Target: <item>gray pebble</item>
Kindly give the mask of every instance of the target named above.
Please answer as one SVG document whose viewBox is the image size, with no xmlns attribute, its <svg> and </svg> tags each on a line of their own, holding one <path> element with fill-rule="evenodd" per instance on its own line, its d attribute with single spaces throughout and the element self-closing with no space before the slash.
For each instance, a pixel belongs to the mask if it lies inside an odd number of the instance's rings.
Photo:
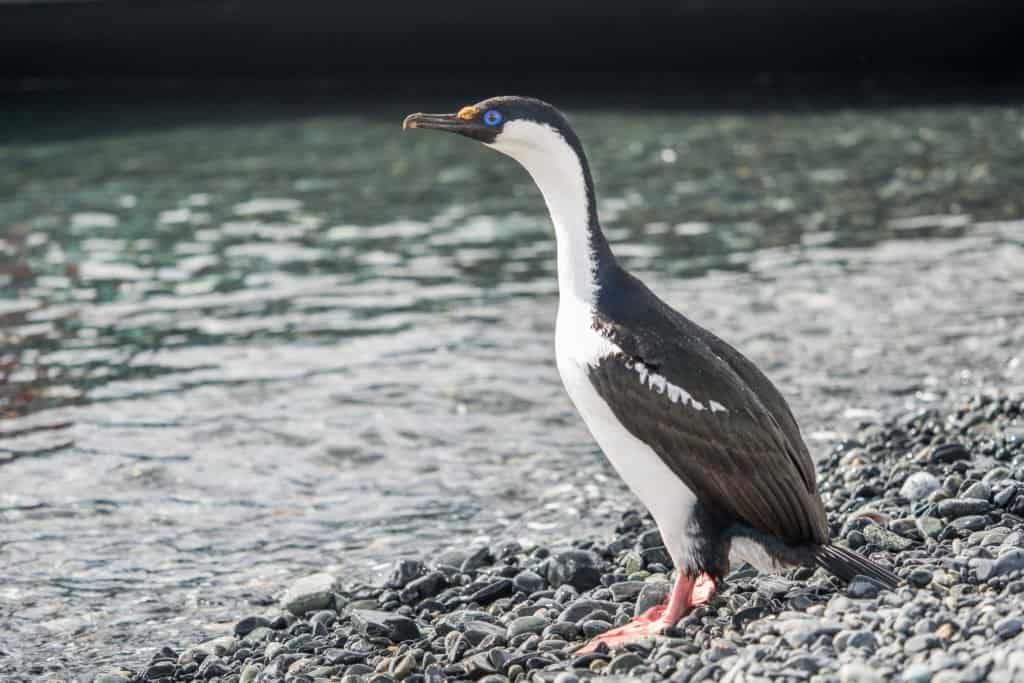
<svg viewBox="0 0 1024 683">
<path fill-rule="evenodd" d="M 927 569 L 921 568 L 916 568 L 910 572 L 907 578 L 908 582 L 915 587 L 922 588 L 931 583 L 932 577 L 932 572 Z"/>
<path fill-rule="evenodd" d="M 567 584 L 579 591 L 589 590 L 599 585 L 601 574 L 599 567 L 600 563 L 597 557 L 591 552 L 580 550 L 571 550 L 560 554 L 550 560 L 547 567 L 547 579 L 552 586 L 557 587 Z"/>
<path fill-rule="evenodd" d="M 528 594 L 533 593 L 544 588 L 545 582 L 543 578 L 535 572 L 529 570 L 525 570 L 517 574 L 513 579 L 513 584 L 519 590 Z"/>
<path fill-rule="evenodd" d="M 1002 554 L 994 563 L 992 576 L 1004 576 L 1019 571 L 1024 570 L 1024 549 L 1014 548 Z"/>
<path fill-rule="evenodd" d="M 589 619 L 580 624 L 581 628 L 585 637 L 589 639 L 601 634 L 612 628 L 612 624 L 607 621 L 595 619 Z"/>
<path fill-rule="evenodd" d="M 851 598 L 860 599 L 864 599 L 877 597 L 882 588 L 876 582 L 864 576 L 855 576 L 853 580 L 847 585 L 847 593 Z"/>
<path fill-rule="evenodd" d="M 941 487 L 940 481 L 933 475 L 925 471 L 920 471 L 909 476 L 904 483 L 900 490 L 900 494 L 902 497 L 912 501 L 922 500 Z"/>
<path fill-rule="evenodd" d="M 992 492 L 990 486 L 986 483 L 982 481 L 971 484 L 963 493 L 962 497 L 968 499 L 978 499 L 987 501 L 991 498 Z"/>
<path fill-rule="evenodd" d="M 250 633 L 257 628 L 263 627 L 268 630 L 271 624 L 270 620 L 259 616 L 251 616 L 243 619 L 236 623 L 234 630 L 234 634 L 239 637 L 243 637 Z"/>
<path fill-rule="evenodd" d="M 379 637 L 387 638 L 393 642 L 400 642 L 420 637 L 419 628 L 413 620 L 403 615 L 374 610 L 351 610 L 351 616 L 352 624 L 358 632 L 370 638 Z"/>
<path fill-rule="evenodd" d="M 785 641 L 792 647 L 803 646 L 813 642 L 823 635 L 833 636 L 842 630 L 841 624 L 833 621 L 810 618 L 783 619 L 776 624 Z"/>
<path fill-rule="evenodd" d="M 636 653 L 629 652 L 619 655 L 612 659 L 607 668 L 608 673 L 612 674 L 623 675 L 629 674 L 634 668 L 645 664 L 645 660 Z"/>
<path fill-rule="evenodd" d="M 537 616 L 524 616 L 511 621 L 507 628 L 506 638 L 510 641 L 515 637 L 527 633 L 541 633 L 549 623 L 547 619 Z"/>
<path fill-rule="evenodd" d="M 256 664 L 248 664 L 243 669 L 239 679 L 239 683 L 252 683 L 255 681 L 261 670 L 260 666 Z"/>
<path fill-rule="evenodd" d="M 921 663 L 917 663 L 909 666 L 902 673 L 899 680 L 903 683 L 931 683 L 933 674 L 931 669 L 927 664 Z"/>
<path fill-rule="evenodd" d="M 638 597 L 645 585 L 642 581 L 624 581 L 612 584 L 609 588 L 611 592 L 613 599 L 617 602 L 633 601 Z"/>
<path fill-rule="evenodd" d="M 878 649 L 878 644 L 874 634 L 866 630 L 857 630 L 855 631 L 843 631 L 837 634 L 834 639 L 834 646 L 837 652 L 843 652 L 849 649 L 858 649 L 866 652 L 872 654 Z"/>
<path fill-rule="evenodd" d="M 948 518 L 961 518 L 970 515 L 983 515 L 988 513 L 993 506 L 986 499 L 970 498 L 954 498 L 941 501 L 937 504 L 936 509 L 937 514 L 941 517 Z"/>
<path fill-rule="evenodd" d="M 970 515 L 955 519 L 949 524 L 953 528 L 962 531 L 977 531 L 983 529 L 988 525 L 989 521 L 988 517 L 984 515 Z"/>
<path fill-rule="evenodd" d="M 292 583 L 283 596 L 281 602 L 282 607 L 296 616 L 301 616 L 307 612 L 325 609 L 333 605 L 334 599 L 334 592 L 337 587 L 337 580 L 333 575 L 326 573 L 317 573 L 300 579 Z"/>
<path fill-rule="evenodd" d="M 937 538 L 945 527 L 942 521 L 937 518 L 929 516 L 923 516 L 917 519 L 917 528 L 923 537 L 928 538 Z"/>
<path fill-rule="evenodd" d="M 908 639 L 904 645 L 904 651 L 909 655 L 916 654 L 931 649 L 937 648 L 941 646 L 941 640 L 937 637 L 930 635 L 917 635 Z"/>
<path fill-rule="evenodd" d="M 994 629 L 997 635 L 1002 639 L 1012 638 L 1021 632 L 1024 622 L 1020 617 L 1014 616 L 1009 616 L 995 623 Z"/>
</svg>

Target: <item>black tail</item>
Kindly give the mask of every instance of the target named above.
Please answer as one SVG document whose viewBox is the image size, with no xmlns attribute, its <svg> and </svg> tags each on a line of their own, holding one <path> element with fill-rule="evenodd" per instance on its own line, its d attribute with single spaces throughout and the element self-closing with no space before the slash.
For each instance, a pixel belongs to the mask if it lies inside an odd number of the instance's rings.
<svg viewBox="0 0 1024 683">
<path fill-rule="evenodd" d="M 849 582 L 857 575 L 863 575 L 890 589 L 895 588 L 903 582 L 896 574 L 877 563 L 847 548 L 829 544 L 822 546 L 815 552 L 814 559 L 816 564 L 843 580 Z"/>
</svg>

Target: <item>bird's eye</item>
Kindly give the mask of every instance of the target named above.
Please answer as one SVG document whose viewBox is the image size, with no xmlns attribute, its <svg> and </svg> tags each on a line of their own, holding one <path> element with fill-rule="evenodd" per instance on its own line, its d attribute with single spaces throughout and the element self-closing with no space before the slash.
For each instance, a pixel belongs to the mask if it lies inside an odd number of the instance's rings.
<svg viewBox="0 0 1024 683">
<path fill-rule="evenodd" d="M 502 122 L 503 118 L 502 114 L 498 110 L 492 109 L 484 112 L 483 119 L 484 123 L 489 126 L 497 126 Z"/>
</svg>

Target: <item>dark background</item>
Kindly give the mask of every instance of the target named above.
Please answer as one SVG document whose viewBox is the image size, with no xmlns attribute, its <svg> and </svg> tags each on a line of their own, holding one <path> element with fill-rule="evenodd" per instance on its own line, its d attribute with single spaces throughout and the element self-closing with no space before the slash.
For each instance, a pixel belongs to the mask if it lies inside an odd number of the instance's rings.
<svg viewBox="0 0 1024 683">
<path fill-rule="evenodd" d="M 365 93 L 461 91 L 484 84 L 487 92 L 544 84 L 560 93 L 604 91 L 655 93 L 750 88 L 837 90 L 881 87 L 902 92 L 933 92 L 937 88 L 1000 88 L 1017 85 L 1024 60 L 1021 44 L 1022 12 L 1019 3 L 898 1 L 760 3 L 752 0 L 655 0 L 547 2 L 536 0 L 274 0 L 93 0 L 62 2 L 0 0 L 0 80 L 7 92 L 45 89 L 169 87 L 245 88 L 254 80 L 288 86 L 321 82 L 329 90 Z"/>
</svg>

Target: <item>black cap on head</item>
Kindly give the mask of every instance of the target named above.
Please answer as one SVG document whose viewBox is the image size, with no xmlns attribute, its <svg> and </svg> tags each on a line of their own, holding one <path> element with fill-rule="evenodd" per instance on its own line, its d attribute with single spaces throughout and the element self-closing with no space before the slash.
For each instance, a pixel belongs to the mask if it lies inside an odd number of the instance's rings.
<svg viewBox="0 0 1024 683">
<path fill-rule="evenodd" d="M 418 113 L 407 116 L 403 124 L 403 128 L 425 128 L 457 133 L 488 144 L 494 143 L 507 124 L 519 120 L 524 120 L 547 125 L 557 130 L 568 138 L 571 129 L 564 115 L 552 105 L 535 98 L 516 96 L 500 96 L 484 100 L 474 105 L 467 106 L 452 114 L 430 114 Z"/>
</svg>

